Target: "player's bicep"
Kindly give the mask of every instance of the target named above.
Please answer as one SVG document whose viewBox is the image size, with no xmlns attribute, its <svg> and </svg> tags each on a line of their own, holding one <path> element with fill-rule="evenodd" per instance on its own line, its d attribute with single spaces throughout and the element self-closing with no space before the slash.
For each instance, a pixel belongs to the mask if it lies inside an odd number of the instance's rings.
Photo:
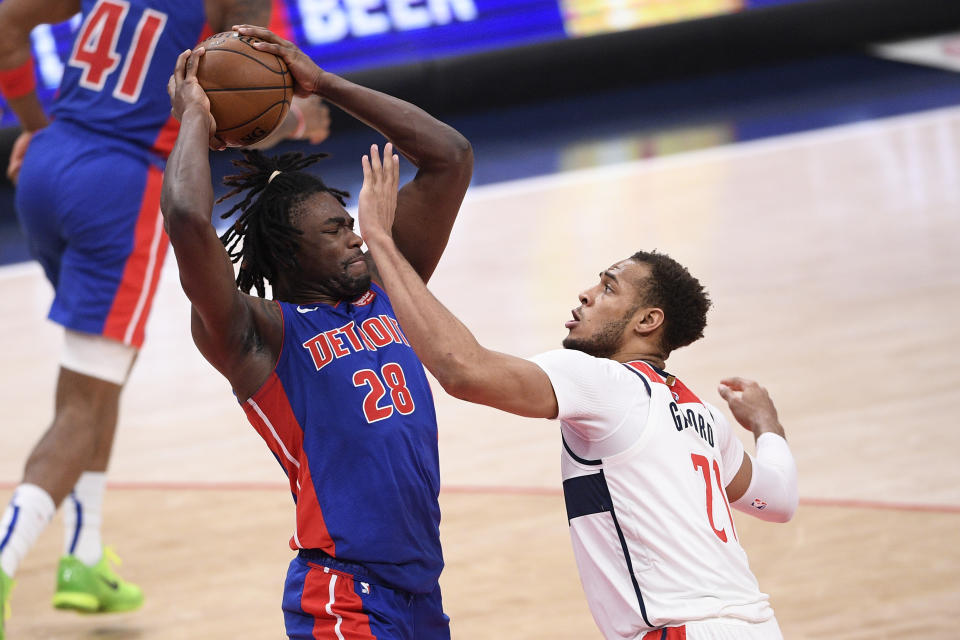
<svg viewBox="0 0 960 640">
<path fill-rule="evenodd" d="M 737 471 L 726 487 L 726 491 L 728 502 L 732 503 L 737 501 L 745 494 L 749 487 L 752 479 L 752 464 L 750 456 L 743 450 L 742 458 Z"/>
<path fill-rule="evenodd" d="M 557 416 L 558 410 L 557 400 L 550 379 L 542 369 L 531 361 L 494 351 L 484 350 L 483 355 L 475 361 L 471 374 L 465 378 L 463 382 L 447 391 L 461 399 L 489 406 L 524 417 L 553 418 Z"/>
</svg>

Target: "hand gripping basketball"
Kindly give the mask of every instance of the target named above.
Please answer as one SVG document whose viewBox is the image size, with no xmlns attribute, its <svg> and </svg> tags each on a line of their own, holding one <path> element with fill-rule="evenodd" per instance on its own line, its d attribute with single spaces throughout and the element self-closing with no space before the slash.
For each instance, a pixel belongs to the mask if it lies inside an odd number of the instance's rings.
<svg viewBox="0 0 960 640">
<path fill-rule="evenodd" d="M 193 50 L 185 50 L 177 59 L 174 72 L 168 81 L 167 89 L 171 100 L 171 115 L 180 121 L 189 110 L 196 109 L 205 114 L 209 123 L 209 145 L 211 149 L 220 150 L 225 149 L 225 143 L 216 136 L 217 126 L 216 120 L 210 112 L 210 104 L 209 99 L 197 80 L 196 75 L 199 60 L 205 50 L 201 47 Z"/>
<path fill-rule="evenodd" d="M 294 80 L 294 95 L 301 97 L 305 97 L 312 94 L 320 94 L 321 81 L 324 72 L 310 57 L 305 54 L 293 43 L 281 38 L 266 28 L 249 25 L 236 25 L 232 28 L 244 36 L 251 36 L 261 40 L 253 45 L 256 49 L 273 54 L 282 58 L 286 64 Z"/>
</svg>

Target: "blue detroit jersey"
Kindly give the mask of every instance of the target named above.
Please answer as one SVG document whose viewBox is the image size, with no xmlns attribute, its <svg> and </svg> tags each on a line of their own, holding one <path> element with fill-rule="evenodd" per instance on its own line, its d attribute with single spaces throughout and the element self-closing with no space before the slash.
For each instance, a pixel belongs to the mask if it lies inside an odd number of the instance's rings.
<svg viewBox="0 0 960 640">
<path fill-rule="evenodd" d="M 372 577 L 390 586 L 415 593 L 429 593 L 434 589 L 443 565 L 439 536 L 439 488 L 438 433 L 432 394 L 422 366 L 401 331 L 386 293 L 374 284 L 369 292 L 353 303 L 298 305 L 278 301 L 284 321 L 283 347 L 273 374 L 245 404 L 245 412 L 286 472 L 296 502 L 297 524 L 291 547 L 319 549 L 336 558 L 364 565 Z"/>
<path fill-rule="evenodd" d="M 152 149 L 164 157 L 170 153 L 178 126 L 170 116 L 170 101 L 165 88 L 180 53 L 195 46 L 205 26 L 205 4 L 200 0 L 82 0 L 83 21 L 76 35 L 52 111 L 55 118 L 72 122 L 89 131 L 124 140 L 143 148 Z"/>
</svg>

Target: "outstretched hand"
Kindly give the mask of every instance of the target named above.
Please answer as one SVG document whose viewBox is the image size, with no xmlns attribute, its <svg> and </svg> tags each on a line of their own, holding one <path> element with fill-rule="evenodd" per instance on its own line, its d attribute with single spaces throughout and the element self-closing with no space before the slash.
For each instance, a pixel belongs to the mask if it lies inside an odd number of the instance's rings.
<svg viewBox="0 0 960 640">
<path fill-rule="evenodd" d="M 362 235 L 366 241 L 371 236 L 382 232 L 390 236 L 396 211 L 399 177 L 399 156 L 393 153 L 393 144 L 388 142 L 384 148 L 382 163 L 377 145 L 371 145 L 370 154 L 362 157 L 363 183 L 359 196 L 358 215 Z"/>
<path fill-rule="evenodd" d="M 210 104 L 209 99 L 197 79 L 197 70 L 200 58 L 206 50 L 202 47 L 191 50 L 186 50 L 178 56 L 173 74 L 168 81 L 167 90 L 171 100 L 171 113 L 178 121 L 182 121 L 185 113 L 192 109 L 198 109 L 206 115 L 208 122 L 209 145 L 211 149 L 221 150 L 227 147 L 220 138 L 216 136 L 217 126 L 215 119 L 210 111 Z"/>
<path fill-rule="evenodd" d="M 752 431 L 756 437 L 765 432 L 773 432 L 783 436 L 783 429 L 779 422 L 776 409 L 766 389 L 753 380 L 737 377 L 732 377 L 721 380 L 718 390 L 720 395 L 727 403 L 736 420 L 744 427 Z"/>
<path fill-rule="evenodd" d="M 290 71 L 294 81 L 294 95 L 304 97 L 317 92 L 320 86 L 320 80 L 324 72 L 311 58 L 304 53 L 293 43 L 278 36 L 266 28 L 245 24 L 243 25 L 234 25 L 232 29 L 244 36 L 251 36 L 263 41 L 253 43 L 254 48 L 276 55 L 282 58 Z"/>
</svg>

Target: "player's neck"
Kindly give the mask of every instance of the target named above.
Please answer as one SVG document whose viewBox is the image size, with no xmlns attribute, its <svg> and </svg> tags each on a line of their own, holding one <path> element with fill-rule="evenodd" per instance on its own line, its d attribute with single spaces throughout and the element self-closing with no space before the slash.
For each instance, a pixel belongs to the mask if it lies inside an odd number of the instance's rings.
<svg viewBox="0 0 960 640">
<path fill-rule="evenodd" d="M 331 306 L 335 306 L 341 302 L 344 298 L 335 293 L 322 288 L 313 287 L 304 285 L 285 285 L 278 284 L 274 290 L 274 296 L 276 300 L 287 302 L 293 304 L 306 304 L 323 303 Z"/>
<path fill-rule="evenodd" d="M 637 361 L 643 361 L 661 370 L 665 370 L 665 358 L 662 354 L 646 349 L 624 349 L 611 356 L 611 359 L 623 363 Z"/>
</svg>

